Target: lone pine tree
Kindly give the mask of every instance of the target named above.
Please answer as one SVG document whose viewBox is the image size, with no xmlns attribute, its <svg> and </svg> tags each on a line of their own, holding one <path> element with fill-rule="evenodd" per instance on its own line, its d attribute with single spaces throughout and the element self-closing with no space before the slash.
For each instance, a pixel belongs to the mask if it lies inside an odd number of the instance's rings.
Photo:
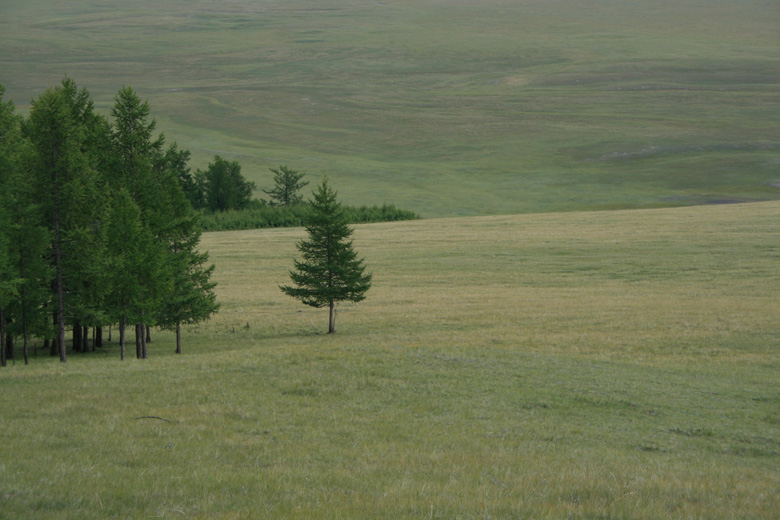
<svg viewBox="0 0 780 520">
<path fill-rule="evenodd" d="M 329 307 L 329 333 L 335 333 L 335 303 L 342 301 L 360 302 L 365 298 L 365 294 L 371 285 L 372 275 L 364 273 L 365 267 L 362 259 L 358 259 L 350 238 L 353 231 L 348 225 L 341 205 L 337 200 L 337 194 L 329 187 L 326 177 L 313 195 L 314 199 L 310 201 L 310 210 L 305 221 L 305 228 L 308 233 L 308 240 L 301 240 L 297 246 L 302 255 L 302 260 L 294 260 L 295 269 L 289 272 L 294 286 L 279 286 L 283 292 L 307 305 L 317 308 Z"/>
</svg>

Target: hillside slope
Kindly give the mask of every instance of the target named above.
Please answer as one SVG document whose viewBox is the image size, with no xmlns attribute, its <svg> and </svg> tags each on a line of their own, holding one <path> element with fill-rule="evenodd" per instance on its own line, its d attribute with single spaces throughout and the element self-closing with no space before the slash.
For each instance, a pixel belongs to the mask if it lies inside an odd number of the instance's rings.
<svg viewBox="0 0 780 520">
<path fill-rule="evenodd" d="M 0 7 L 0 81 L 23 111 L 31 98 L 67 74 L 91 91 L 100 108 L 107 111 L 115 92 L 129 84 L 149 99 L 162 131 L 194 153 L 194 167 L 204 167 L 214 154 L 241 161 L 245 174 L 262 188 L 271 186 L 270 168 L 285 164 L 317 176 L 328 173 L 348 204 L 393 204 L 429 217 L 666 206 L 780 198 L 780 106 L 780 9 L 766 0 L 633 0 L 623 1 L 463 0 L 366 2 L 354 0 L 261 0 L 108 3 L 99 1 L 5 0 Z"/>
</svg>

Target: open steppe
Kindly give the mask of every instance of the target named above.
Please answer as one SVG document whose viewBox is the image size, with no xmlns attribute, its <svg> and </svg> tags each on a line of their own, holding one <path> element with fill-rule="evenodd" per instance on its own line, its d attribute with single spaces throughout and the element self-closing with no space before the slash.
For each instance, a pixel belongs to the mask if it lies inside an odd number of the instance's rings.
<svg viewBox="0 0 780 520">
<path fill-rule="evenodd" d="M 308 172 L 313 185 L 326 173 L 347 205 L 391 203 L 422 214 L 425 220 L 356 226 L 355 245 L 375 277 L 366 301 L 339 307 L 336 335 L 326 335 L 326 312 L 302 306 L 279 292 L 304 231 L 298 228 L 204 234 L 201 248 L 211 253 L 222 311 L 208 322 L 184 329 L 184 355 L 175 356 L 172 334 L 154 330 L 149 359 L 120 362 L 116 340 L 94 354 L 72 354 L 66 366 L 39 351 L 30 364 L 0 369 L 0 519 L 208 518 L 691 519 L 776 518 L 780 507 L 780 114 L 780 8 L 768 0 L 233 0 L 111 1 L 3 0 L 0 4 L 0 82 L 23 115 L 34 97 L 69 74 L 107 115 L 117 90 L 127 84 L 148 99 L 160 130 L 193 153 L 192 168 L 204 168 L 215 154 L 241 162 L 244 174 L 261 188 L 271 186 L 270 168 L 283 164 Z"/>
<path fill-rule="evenodd" d="M 302 306 L 280 293 L 303 229 L 207 233 L 202 242 L 215 264 L 222 311 L 209 322 L 185 330 L 184 355 L 176 356 L 171 335 L 155 331 L 148 361 L 119 361 L 116 342 L 96 354 L 72 355 L 65 366 L 41 353 L 27 366 L 8 367 L 0 373 L 0 518 L 388 518 L 615 518 L 690 519 L 775 518 L 780 506 L 780 333 L 778 283 L 780 202 L 668 209 L 455 218 L 356 226 L 355 245 L 374 274 L 374 286 L 363 303 L 341 306 L 335 335 L 326 335 L 327 312 Z"/>
</svg>

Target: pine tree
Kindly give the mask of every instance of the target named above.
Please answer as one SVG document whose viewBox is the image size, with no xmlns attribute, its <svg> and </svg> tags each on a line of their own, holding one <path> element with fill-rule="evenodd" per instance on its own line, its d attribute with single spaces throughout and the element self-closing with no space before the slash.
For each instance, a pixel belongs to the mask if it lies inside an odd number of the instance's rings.
<svg viewBox="0 0 780 520">
<path fill-rule="evenodd" d="M 14 136 L 18 134 L 19 120 L 15 114 L 13 104 L 1 101 L 5 88 L 0 84 L 0 366 L 6 367 L 6 351 L 4 343 L 5 333 L 6 312 L 7 306 L 17 297 L 17 287 L 20 282 L 13 277 L 14 270 L 8 254 L 10 239 L 9 233 L 11 221 L 6 209 L 10 203 L 10 192 L 9 179 L 16 167 L 15 155 L 17 151 L 17 140 Z"/>
<path fill-rule="evenodd" d="M 0 366 L 6 366 L 6 352 L 4 343 L 5 333 L 6 311 L 9 304 L 16 298 L 19 281 L 13 276 L 14 270 L 8 254 L 11 240 L 10 234 L 11 220 L 7 210 L 11 203 L 11 193 L 10 178 L 17 167 L 18 139 L 20 119 L 14 112 L 14 105 L 10 102 L 3 102 L 4 87 L 0 84 Z"/>
<path fill-rule="evenodd" d="M 270 190 L 262 190 L 271 197 L 270 205 L 275 206 L 289 206 L 302 202 L 303 198 L 298 192 L 304 187 L 308 185 L 308 181 L 304 182 L 300 182 L 305 174 L 290 169 L 285 166 L 280 166 L 279 170 L 271 169 L 269 170 L 274 173 L 274 188 Z"/>
<path fill-rule="evenodd" d="M 168 166 L 174 173 L 185 196 L 194 210 L 202 209 L 206 206 L 205 197 L 202 184 L 196 176 L 192 174 L 188 165 L 191 155 L 189 150 L 179 149 L 175 142 L 168 147 L 165 153 L 164 159 Z"/>
<path fill-rule="evenodd" d="M 118 91 L 111 114 L 114 119 L 112 135 L 114 162 L 109 180 L 110 185 L 114 188 L 124 187 L 129 191 L 134 202 L 142 206 L 140 200 L 149 188 L 147 181 L 151 171 L 155 154 L 160 153 L 164 140 L 163 135 L 153 140 L 156 121 L 150 118 L 150 108 L 148 102 L 142 102 L 132 88 L 126 87 Z"/>
<path fill-rule="evenodd" d="M 365 298 L 365 293 L 371 287 L 372 274 L 364 274 L 365 267 L 362 259 L 358 259 L 351 240 L 352 230 L 348 225 L 341 205 L 337 200 L 337 193 L 330 188 L 325 178 L 314 194 L 314 198 L 310 202 L 310 210 L 305 223 L 308 239 L 300 241 L 297 247 L 302 255 L 302 261 L 294 260 L 295 269 L 289 272 L 294 286 L 281 286 L 280 289 L 286 294 L 300 300 L 305 304 L 316 308 L 329 307 L 329 333 L 335 333 L 335 303 L 342 301 L 360 302 Z"/>
<path fill-rule="evenodd" d="M 85 91 L 78 92 L 67 78 L 60 87 L 47 90 L 32 102 L 30 113 L 24 128 L 30 143 L 29 166 L 44 215 L 44 220 L 52 236 L 51 249 L 53 258 L 54 280 L 53 284 L 57 344 L 61 361 L 66 363 L 65 334 L 66 317 L 76 316 L 74 302 L 71 296 L 80 292 L 73 286 L 82 280 L 81 273 L 74 270 L 79 263 L 79 255 L 84 255 L 83 239 L 86 231 L 93 224 L 92 209 L 100 205 L 100 190 L 95 187 L 96 176 L 85 151 L 87 147 L 85 129 L 79 116 L 84 114 L 90 109 L 83 105 L 88 96 Z"/>
<path fill-rule="evenodd" d="M 129 323 L 137 324 L 142 323 L 156 310 L 157 303 L 151 295 L 149 287 L 159 280 L 163 267 L 163 251 L 155 244 L 151 234 L 141 221 L 141 212 L 126 188 L 121 188 L 114 197 L 107 232 L 107 251 L 105 267 L 110 289 L 105 299 L 106 308 L 112 321 L 119 323 L 121 360 L 125 358 L 126 328 Z M 145 352 L 137 352 L 137 357 L 145 357 Z"/>
<path fill-rule="evenodd" d="M 157 236 L 167 251 L 165 269 L 170 281 L 170 287 L 161 306 L 158 310 L 157 323 L 162 328 L 176 331 L 176 353 L 181 353 L 181 323 L 192 324 L 208 319 L 219 308 L 213 290 L 217 283 L 210 280 L 215 266 L 208 266 L 208 254 L 198 252 L 201 230 L 198 218 L 194 213 L 180 182 L 180 174 L 186 167 L 186 160 L 189 156 L 189 151 L 179 151 L 174 143 L 156 167 L 159 199 L 165 203 L 159 208 L 161 220 L 165 225 L 159 228 Z"/>
<path fill-rule="evenodd" d="M 248 206 L 252 198 L 252 194 L 255 187 L 254 183 L 246 180 L 241 173 L 241 165 L 236 161 L 228 161 L 216 155 L 213 163 L 209 164 L 205 172 L 197 172 L 196 177 L 203 179 L 204 194 L 206 208 L 213 212 L 220 212 L 235 209 L 242 209 Z"/>
</svg>

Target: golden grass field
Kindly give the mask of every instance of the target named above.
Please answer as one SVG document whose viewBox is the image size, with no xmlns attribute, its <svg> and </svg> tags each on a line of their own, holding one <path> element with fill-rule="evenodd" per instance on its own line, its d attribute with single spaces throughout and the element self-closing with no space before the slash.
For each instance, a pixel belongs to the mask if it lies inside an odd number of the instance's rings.
<svg viewBox="0 0 780 520">
<path fill-rule="evenodd" d="M 340 307 L 336 334 L 327 336 L 327 311 L 305 308 L 281 293 L 302 228 L 204 234 L 202 245 L 215 263 L 221 311 L 211 321 L 185 329 L 183 356 L 175 356 L 172 335 L 155 331 L 148 361 L 119 361 L 116 343 L 95 354 L 71 356 L 66 366 L 39 353 L 27 367 L 19 364 L 0 371 L 0 518 L 387 518 L 544 518 L 687 519 L 776 518 L 780 505 L 780 326 L 777 319 L 780 204 L 770 203 L 672 209 L 444 219 L 355 226 L 354 244 L 375 277 L 365 302 Z"/>
</svg>

